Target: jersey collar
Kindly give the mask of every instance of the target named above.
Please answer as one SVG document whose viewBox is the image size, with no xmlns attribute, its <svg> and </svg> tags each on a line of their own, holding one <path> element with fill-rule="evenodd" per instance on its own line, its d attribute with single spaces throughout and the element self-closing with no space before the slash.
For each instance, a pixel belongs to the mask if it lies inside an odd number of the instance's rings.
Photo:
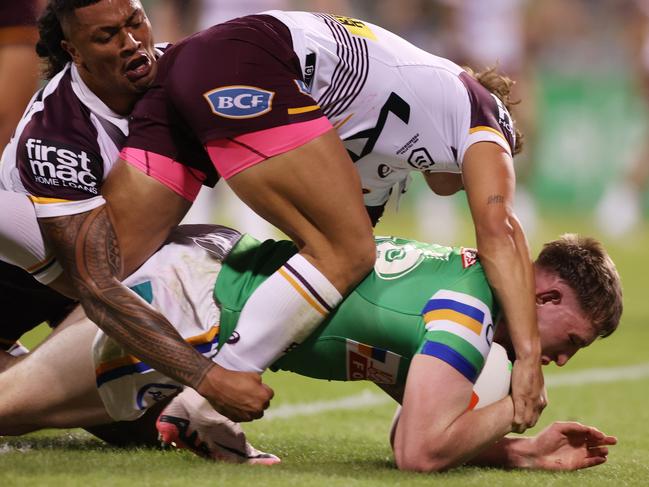
<svg viewBox="0 0 649 487">
<path fill-rule="evenodd" d="M 94 94 L 84 82 L 81 77 L 76 66 L 70 62 L 71 81 L 71 85 L 74 92 L 81 102 L 86 106 L 96 115 L 109 121 L 120 129 L 124 136 L 128 136 L 128 117 L 119 115 L 113 111 L 98 97 Z"/>
</svg>

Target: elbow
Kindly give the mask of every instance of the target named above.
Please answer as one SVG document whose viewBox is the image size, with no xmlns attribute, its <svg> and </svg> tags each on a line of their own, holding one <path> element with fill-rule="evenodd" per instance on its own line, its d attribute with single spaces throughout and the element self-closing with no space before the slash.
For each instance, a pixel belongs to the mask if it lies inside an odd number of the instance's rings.
<svg viewBox="0 0 649 487">
<path fill-rule="evenodd" d="M 441 196 L 451 196 L 455 194 L 461 190 L 463 188 L 459 187 L 457 187 L 451 188 L 444 187 L 440 188 L 437 188 L 432 190 L 436 195 Z"/>
<path fill-rule="evenodd" d="M 453 466 L 453 462 L 448 459 L 441 456 L 422 454 L 398 458 L 400 457 L 396 457 L 396 465 L 399 470 L 424 473 L 433 473 L 446 471 Z"/>
<path fill-rule="evenodd" d="M 444 454 L 438 449 L 426 448 L 426 445 L 414 445 L 414 447 L 408 448 L 395 448 L 394 452 L 395 456 L 395 462 L 399 470 L 426 473 L 432 473 L 445 471 L 453 467 L 455 463 L 453 459 Z"/>
</svg>

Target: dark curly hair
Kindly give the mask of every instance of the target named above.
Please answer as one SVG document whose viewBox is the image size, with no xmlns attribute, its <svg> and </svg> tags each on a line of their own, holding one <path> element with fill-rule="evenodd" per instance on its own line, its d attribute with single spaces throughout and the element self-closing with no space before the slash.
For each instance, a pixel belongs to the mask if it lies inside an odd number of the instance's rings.
<svg viewBox="0 0 649 487">
<path fill-rule="evenodd" d="M 42 14 L 38 20 L 39 39 L 36 45 L 36 51 L 39 57 L 43 58 L 46 62 L 45 75 L 46 79 L 50 79 L 63 69 L 67 62 L 71 61 L 71 57 L 60 44 L 65 38 L 61 24 L 62 19 L 70 15 L 77 9 L 98 3 L 101 0 L 49 0 Z"/>
<path fill-rule="evenodd" d="M 582 237 L 576 234 L 564 234 L 558 240 L 545 244 L 536 262 L 539 267 L 555 273 L 572 288 L 576 295 L 583 312 L 590 318 L 599 331 L 598 335 L 603 338 L 610 335 L 617 328 L 623 311 L 622 290 L 620 277 L 613 262 L 600 242 L 592 238 Z"/>
</svg>

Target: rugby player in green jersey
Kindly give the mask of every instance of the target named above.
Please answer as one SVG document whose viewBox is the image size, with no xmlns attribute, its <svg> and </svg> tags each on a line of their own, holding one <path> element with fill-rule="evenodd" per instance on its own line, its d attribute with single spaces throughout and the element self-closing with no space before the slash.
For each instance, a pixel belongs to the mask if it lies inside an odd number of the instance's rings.
<svg viewBox="0 0 649 487">
<path fill-rule="evenodd" d="M 378 238 L 376 268 L 310 337 L 281 357 L 272 367 L 327 380 L 372 380 L 403 405 L 392 443 L 398 469 L 435 472 L 468 462 L 496 466 L 576 469 L 604 463 L 614 438 L 577 423 L 556 423 L 535 438 L 507 438 L 513 427 L 513 405 L 510 395 L 478 410 L 470 408 L 473 388 L 494 340 L 511 352 L 512 347 L 484 271 L 474 250 L 439 246 L 395 238 Z M 181 386 L 136 359 L 87 321 L 66 339 L 55 337 L 0 377 L 0 387 L 12 389 L 0 401 L 0 434 L 19 434 L 45 427 L 93 426 L 119 420 L 135 420 L 160 399 L 176 393 Z M 236 352 L 238 316 L 247 299 L 263 281 L 281 267 L 288 283 L 296 278 L 284 263 L 297 251 L 290 242 L 259 241 L 222 227 L 190 227 L 179 230 L 171 241 L 124 283 L 168 317 L 183 337 L 210 358 L 226 340 Z M 545 246 L 536 262 L 536 295 L 543 363 L 565 364 L 576 351 L 615 331 L 622 312 L 620 279 L 612 262 L 598 242 L 568 235 Z M 179 409 L 169 406 L 158 419 L 158 428 L 165 440 L 189 447 L 198 453 L 222 459 L 211 425 L 196 424 Z M 42 394 L 47 388 L 34 385 L 40 400 L 35 402 L 18 378 L 29 371 L 31 379 L 55 375 L 79 377 L 70 393 Z M 92 356 L 80 361 L 71 350 L 92 350 Z M 48 359 L 39 362 L 39 353 Z"/>
</svg>

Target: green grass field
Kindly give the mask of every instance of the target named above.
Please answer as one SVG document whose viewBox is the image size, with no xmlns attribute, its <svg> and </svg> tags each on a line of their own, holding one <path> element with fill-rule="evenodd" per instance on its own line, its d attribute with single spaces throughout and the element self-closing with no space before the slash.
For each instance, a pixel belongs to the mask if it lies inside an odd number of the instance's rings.
<svg viewBox="0 0 649 487">
<path fill-rule="evenodd" d="M 110 448 L 81 431 L 47 431 L 18 438 L 0 438 L 0 486 L 27 485 L 67 486 L 78 485 L 179 485 L 275 486 L 298 485 L 349 486 L 404 485 L 511 485 L 542 486 L 575 484 L 581 486 L 622 485 L 649 485 L 649 410 L 647 406 L 649 376 L 634 379 L 622 378 L 608 382 L 594 383 L 590 380 L 576 385 L 549 387 L 550 404 L 534 432 L 556 420 L 575 420 L 590 424 L 618 437 L 619 444 L 611 449 L 608 463 L 593 469 L 571 473 L 523 472 L 465 468 L 432 476 L 399 472 L 395 469 L 387 439 L 394 404 L 389 402 L 353 409 L 338 409 L 311 415 L 299 415 L 289 418 L 271 417 L 246 426 L 249 437 L 258 448 L 275 453 L 283 458 L 283 464 L 272 467 L 222 465 L 208 462 L 183 451 L 119 450 Z M 631 245 L 605 242 L 622 275 L 625 294 L 625 312 L 620 329 L 611 337 L 580 353 L 565 368 L 547 367 L 549 381 L 594 368 L 615 368 L 649 363 L 649 334 L 648 263 L 649 230 L 638 230 Z M 290 405 L 336 400 L 368 391 L 369 397 L 378 396 L 378 389 L 368 384 L 357 383 L 343 384 L 318 382 L 286 374 L 268 373 L 265 379 L 277 392 L 270 411 L 281 411 Z M 554 219 L 550 225 L 547 218 L 537 234 L 549 240 L 566 231 L 591 232 L 586 223 L 577 218 Z M 391 215 L 378 231 L 408 236 L 410 226 L 403 213 L 398 220 Z M 39 331 L 28 339 L 32 345 L 38 338 Z M 539 243 L 533 242 L 533 248 L 538 251 Z"/>
</svg>

